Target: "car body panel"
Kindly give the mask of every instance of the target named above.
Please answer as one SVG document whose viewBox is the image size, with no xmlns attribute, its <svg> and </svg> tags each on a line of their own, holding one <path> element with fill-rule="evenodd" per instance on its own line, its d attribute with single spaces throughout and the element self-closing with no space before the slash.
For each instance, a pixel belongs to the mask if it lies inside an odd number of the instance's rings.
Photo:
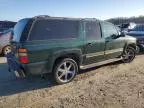
<svg viewBox="0 0 144 108">
<path fill-rule="evenodd" d="M 85 65 L 94 63 L 104 60 L 104 55 L 105 43 L 104 39 L 99 39 L 101 40 L 94 40 L 86 41 L 84 46 L 85 48 L 84 47 L 85 50 L 86 58 L 84 62 L 83 62 Z M 90 42 L 90 46 L 89 44 Z"/>
<path fill-rule="evenodd" d="M 76 40 L 78 41 L 72 40 L 67 41 L 59 40 L 58 42 L 58 40 L 54 42 L 50 41 L 52 42 L 45 41 L 35 42 L 37 43 L 33 42 L 28 42 L 22 46 L 27 49 L 28 49 L 28 54 L 29 60 L 30 62 L 28 63 L 33 63 L 45 61 L 49 61 L 47 62 L 49 63 L 45 69 L 47 68 L 47 70 L 52 70 L 53 64 L 56 59 L 56 58 L 69 54 L 76 54 L 80 56 L 81 54 L 82 56 L 82 49 L 83 41 Z"/>
</svg>

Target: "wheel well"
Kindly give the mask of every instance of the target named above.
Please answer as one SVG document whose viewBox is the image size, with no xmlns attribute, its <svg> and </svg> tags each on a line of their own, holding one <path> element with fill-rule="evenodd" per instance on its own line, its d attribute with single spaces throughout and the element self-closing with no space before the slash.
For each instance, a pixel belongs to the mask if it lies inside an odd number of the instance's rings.
<svg viewBox="0 0 144 108">
<path fill-rule="evenodd" d="M 136 49 L 136 44 L 130 44 L 128 45 L 127 46 L 127 47 L 131 47 L 135 49 L 136 51 L 137 47 Z"/>
<path fill-rule="evenodd" d="M 55 64 L 60 61 L 64 59 L 65 58 L 70 58 L 76 61 L 76 62 L 79 67 L 80 61 L 80 59 L 78 55 L 76 54 L 67 54 L 62 56 L 61 56 L 57 58 L 56 59 L 54 62 L 53 67 L 54 69 Z"/>
</svg>

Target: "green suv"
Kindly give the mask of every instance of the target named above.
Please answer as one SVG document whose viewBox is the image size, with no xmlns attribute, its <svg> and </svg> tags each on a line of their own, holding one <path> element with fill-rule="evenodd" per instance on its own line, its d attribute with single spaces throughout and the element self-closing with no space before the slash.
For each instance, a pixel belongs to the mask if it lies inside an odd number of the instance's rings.
<svg viewBox="0 0 144 108">
<path fill-rule="evenodd" d="M 58 84 L 62 84 L 67 83 L 73 80 L 77 74 L 80 69 L 84 69 L 111 62 L 121 60 L 126 63 L 131 62 L 135 58 L 136 46 L 136 39 L 129 36 L 121 35 L 117 29 L 114 25 L 108 22 L 100 21 L 96 19 L 86 18 L 82 19 L 78 18 L 63 18 L 59 17 L 39 16 L 40 17 L 29 18 L 23 19 L 18 22 L 14 28 L 14 36 L 12 41 L 12 45 L 17 59 L 20 64 L 22 64 L 24 71 L 28 74 L 39 74 L 52 73 L 55 80 Z"/>
</svg>

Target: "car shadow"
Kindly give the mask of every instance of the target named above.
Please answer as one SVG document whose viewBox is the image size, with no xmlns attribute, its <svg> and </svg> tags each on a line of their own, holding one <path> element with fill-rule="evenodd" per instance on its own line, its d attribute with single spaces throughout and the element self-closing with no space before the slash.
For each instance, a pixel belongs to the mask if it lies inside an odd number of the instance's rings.
<svg viewBox="0 0 144 108">
<path fill-rule="evenodd" d="M 57 85 L 54 81 L 51 74 L 47 74 L 43 76 L 45 77 L 37 76 L 30 76 L 24 79 L 16 79 L 16 76 L 15 78 L 14 73 L 9 73 L 12 74 L 8 79 L 4 81 L 0 81 L 0 96 L 7 96 L 19 93 L 30 91 L 46 88 L 51 88 L 49 87 L 57 86 Z M 113 62 L 115 63 L 111 63 L 104 65 L 99 66 L 84 70 L 81 70 L 78 75 L 83 74 L 89 72 L 93 70 L 95 70 L 104 66 L 117 66 L 115 65 L 122 63 L 120 62 Z"/>
<path fill-rule="evenodd" d="M 47 78 L 42 78 L 39 76 L 30 76 L 24 79 L 16 79 L 14 76 L 10 81 L 6 81 L 0 82 L 0 96 L 7 96 L 15 94 L 24 92 L 29 91 L 30 91 L 46 88 L 51 87 L 56 85 L 56 82 L 55 84 L 53 80 L 52 82 L 52 78 L 51 75 L 48 75 Z"/>
</svg>

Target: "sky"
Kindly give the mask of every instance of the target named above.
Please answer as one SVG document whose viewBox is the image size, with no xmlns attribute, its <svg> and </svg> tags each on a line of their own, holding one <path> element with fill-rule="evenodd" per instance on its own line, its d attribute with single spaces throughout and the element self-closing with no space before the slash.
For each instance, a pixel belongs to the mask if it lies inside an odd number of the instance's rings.
<svg viewBox="0 0 144 108">
<path fill-rule="evenodd" d="M 144 15 L 144 0 L 0 0 L 0 20 L 4 20 L 17 21 L 23 18 L 31 17 L 39 15 L 45 15 L 63 17 L 69 17 L 88 18 L 95 18 L 103 20 L 116 17 L 128 17 L 135 16 Z"/>
</svg>

